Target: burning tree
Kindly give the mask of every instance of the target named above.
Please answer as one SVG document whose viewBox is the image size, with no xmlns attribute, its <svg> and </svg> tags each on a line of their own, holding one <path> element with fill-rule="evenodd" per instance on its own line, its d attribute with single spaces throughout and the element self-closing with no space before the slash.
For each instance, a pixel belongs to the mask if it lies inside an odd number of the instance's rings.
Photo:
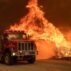
<svg viewBox="0 0 71 71">
<path fill-rule="evenodd" d="M 39 52 L 40 54 L 39 58 L 47 58 L 51 57 L 55 55 L 55 51 L 59 53 L 60 55 L 60 53 L 64 56 L 69 56 L 70 54 L 71 47 L 71 43 L 67 41 L 64 37 L 64 35 L 60 32 L 61 31 L 57 28 L 44 17 L 44 12 L 40 9 L 42 8 L 38 6 L 38 0 L 29 0 L 28 5 L 26 7 L 28 8 L 29 12 L 27 15 L 20 20 L 19 24 L 15 23 L 15 25 L 11 25 L 9 29 L 6 30 L 8 31 L 12 30 L 13 31 L 25 31 L 26 34 L 29 35 L 31 40 L 34 40 L 37 46 L 38 51 L 41 51 Z"/>
</svg>

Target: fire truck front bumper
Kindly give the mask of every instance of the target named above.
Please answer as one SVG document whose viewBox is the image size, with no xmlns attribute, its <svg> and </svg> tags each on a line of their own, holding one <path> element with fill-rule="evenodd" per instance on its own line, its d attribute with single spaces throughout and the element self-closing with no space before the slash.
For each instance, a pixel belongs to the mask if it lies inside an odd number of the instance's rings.
<svg viewBox="0 0 71 71">
<path fill-rule="evenodd" d="M 19 51 L 17 52 L 12 52 L 12 56 L 28 56 L 33 55 L 37 55 L 37 51 Z"/>
<path fill-rule="evenodd" d="M 32 51 L 24 51 L 26 52 L 22 51 L 18 51 L 20 52 L 14 52 L 12 53 L 12 57 L 19 61 L 19 60 L 23 61 L 21 60 L 27 60 L 31 58 L 35 58 L 37 53 L 38 52 Z"/>
</svg>

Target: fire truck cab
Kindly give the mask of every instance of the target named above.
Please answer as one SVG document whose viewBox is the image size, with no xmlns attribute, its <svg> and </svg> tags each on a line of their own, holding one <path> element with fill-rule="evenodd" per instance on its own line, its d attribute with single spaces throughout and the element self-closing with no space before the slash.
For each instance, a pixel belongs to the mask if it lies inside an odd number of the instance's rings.
<svg viewBox="0 0 71 71">
<path fill-rule="evenodd" d="M 8 65 L 14 64 L 15 63 L 19 60 L 25 60 L 29 62 L 30 63 L 34 63 L 36 59 L 36 52 L 37 52 L 35 43 L 34 42 L 34 41 L 28 39 L 26 34 L 23 32 L 19 32 L 13 31 L 15 32 L 5 32 L 0 34 L 0 58 L 1 62 L 3 62 Z"/>
</svg>

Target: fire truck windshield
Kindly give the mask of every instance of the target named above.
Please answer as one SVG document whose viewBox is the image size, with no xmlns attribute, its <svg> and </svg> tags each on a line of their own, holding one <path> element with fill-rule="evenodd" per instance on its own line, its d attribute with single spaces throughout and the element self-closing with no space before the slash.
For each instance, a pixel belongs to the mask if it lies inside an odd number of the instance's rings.
<svg viewBox="0 0 71 71">
<path fill-rule="evenodd" d="M 20 33 L 10 33 L 9 35 L 8 33 L 7 39 L 9 40 L 13 40 L 18 39 L 16 40 L 25 39 L 27 38 L 26 34 Z"/>
</svg>

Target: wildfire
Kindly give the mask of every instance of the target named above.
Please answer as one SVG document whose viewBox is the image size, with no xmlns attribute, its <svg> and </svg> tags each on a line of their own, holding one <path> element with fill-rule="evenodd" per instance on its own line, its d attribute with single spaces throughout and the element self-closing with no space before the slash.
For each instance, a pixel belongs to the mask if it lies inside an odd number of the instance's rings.
<svg viewBox="0 0 71 71">
<path fill-rule="evenodd" d="M 9 29 L 7 30 L 18 31 L 25 31 L 27 35 L 29 35 L 31 40 L 34 40 L 37 46 L 37 47 L 39 54 L 37 57 L 42 59 L 49 58 L 55 55 L 56 49 L 54 48 L 57 48 L 58 52 L 61 52 L 62 50 L 63 55 L 66 55 L 66 51 L 67 53 L 71 48 L 71 44 L 65 39 L 63 35 L 58 28 L 57 28 L 44 17 L 44 12 L 40 9 L 42 8 L 38 7 L 38 0 L 29 0 L 28 5 L 26 6 L 29 10 L 29 13 L 24 17 L 20 20 L 19 24 L 15 23 L 15 25 L 11 25 Z"/>
</svg>

